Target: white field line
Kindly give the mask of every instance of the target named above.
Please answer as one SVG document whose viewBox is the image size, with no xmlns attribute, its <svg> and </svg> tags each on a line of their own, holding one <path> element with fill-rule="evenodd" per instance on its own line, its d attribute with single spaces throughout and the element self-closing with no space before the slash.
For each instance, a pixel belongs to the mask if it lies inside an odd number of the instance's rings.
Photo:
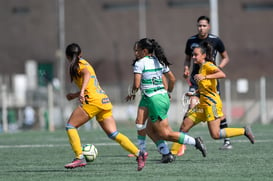
<svg viewBox="0 0 273 181">
<path fill-rule="evenodd" d="M 57 147 L 55 146 L 62 147 L 68 147 L 70 146 L 69 143 L 67 144 L 44 144 L 22 145 L 0 145 L 0 149 L 9 148 L 35 148 L 52 147 Z M 114 142 L 112 143 L 95 143 L 95 145 L 102 146 L 118 146 L 120 145 Z M 256 143 L 264 143 L 273 142 L 273 140 L 269 140 L 269 139 L 267 140 L 255 140 Z M 237 143 L 244 142 L 249 142 L 249 140 L 245 139 L 243 140 L 232 140 L 232 142 L 239 142 Z M 222 140 L 211 140 L 209 141 L 205 141 L 206 145 L 208 143 L 210 143 L 220 142 Z M 154 143 L 150 141 L 146 143 L 149 144 L 154 144 Z"/>
</svg>

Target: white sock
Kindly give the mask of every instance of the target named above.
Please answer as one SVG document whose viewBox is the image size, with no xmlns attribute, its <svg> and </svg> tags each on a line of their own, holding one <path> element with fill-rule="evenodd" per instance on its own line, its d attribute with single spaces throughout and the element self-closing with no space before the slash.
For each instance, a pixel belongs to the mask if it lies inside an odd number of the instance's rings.
<svg viewBox="0 0 273 181">
<path fill-rule="evenodd" d="M 188 135 L 185 135 L 184 140 L 184 144 L 191 145 L 195 146 L 196 142 L 195 143 L 195 138 L 192 137 Z"/>
</svg>

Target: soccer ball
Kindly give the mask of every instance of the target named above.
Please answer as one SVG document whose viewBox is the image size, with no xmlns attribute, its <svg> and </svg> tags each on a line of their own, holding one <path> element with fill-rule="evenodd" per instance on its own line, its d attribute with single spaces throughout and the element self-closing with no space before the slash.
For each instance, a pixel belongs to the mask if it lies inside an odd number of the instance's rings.
<svg viewBox="0 0 273 181">
<path fill-rule="evenodd" d="M 96 147 L 92 144 L 86 144 L 82 146 L 82 148 L 83 154 L 87 162 L 93 162 L 96 158 L 98 156 L 98 152 Z"/>
</svg>

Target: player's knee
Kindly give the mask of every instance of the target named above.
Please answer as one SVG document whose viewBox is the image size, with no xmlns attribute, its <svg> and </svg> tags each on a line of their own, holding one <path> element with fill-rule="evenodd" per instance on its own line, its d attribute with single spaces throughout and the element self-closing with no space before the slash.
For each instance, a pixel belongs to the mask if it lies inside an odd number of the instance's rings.
<svg viewBox="0 0 273 181">
<path fill-rule="evenodd" d="M 211 137 L 216 140 L 220 139 L 220 133 L 213 133 L 212 132 Z"/>
<path fill-rule="evenodd" d="M 75 129 L 75 126 L 71 125 L 72 124 L 67 123 L 65 127 L 66 130 L 73 129 Z"/>
</svg>

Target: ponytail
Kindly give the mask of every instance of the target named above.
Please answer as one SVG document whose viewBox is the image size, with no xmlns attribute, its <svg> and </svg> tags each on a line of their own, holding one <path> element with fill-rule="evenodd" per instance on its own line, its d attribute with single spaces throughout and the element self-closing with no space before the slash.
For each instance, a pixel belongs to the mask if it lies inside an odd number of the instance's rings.
<svg viewBox="0 0 273 181">
<path fill-rule="evenodd" d="M 71 82 L 73 81 L 73 78 L 76 78 L 80 76 L 78 72 L 79 66 L 79 57 L 81 53 L 81 49 L 79 45 L 74 43 L 73 43 L 69 45 L 68 45 L 66 49 L 66 56 L 70 58 L 71 60 L 69 68 L 69 70 Z"/>
<path fill-rule="evenodd" d="M 75 77 L 75 78 L 80 76 L 78 72 L 79 64 L 78 66 L 79 60 L 79 58 L 75 55 L 73 55 L 72 60 L 70 64 L 70 65 L 69 69 L 71 82 L 73 81 L 73 77 Z"/>
<path fill-rule="evenodd" d="M 154 49 L 154 53 L 156 57 L 157 57 L 159 61 L 162 65 L 167 66 L 171 65 L 172 64 L 168 62 L 167 58 L 164 53 L 163 49 L 153 38 L 151 41 Z"/>
<path fill-rule="evenodd" d="M 162 65 L 167 66 L 171 65 L 170 61 L 169 63 L 164 53 L 163 49 L 154 39 L 144 38 L 135 43 L 139 46 L 139 48 L 143 49 L 147 49 L 148 51 L 148 53 L 154 53 L 154 54 Z M 133 64 L 137 61 L 136 59 Z"/>
<path fill-rule="evenodd" d="M 200 46 L 202 53 L 206 53 L 206 55 L 205 60 L 208 61 L 213 62 L 215 64 L 214 58 L 213 55 L 213 48 L 211 44 L 207 41 L 205 41 L 201 43 Z"/>
</svg>

